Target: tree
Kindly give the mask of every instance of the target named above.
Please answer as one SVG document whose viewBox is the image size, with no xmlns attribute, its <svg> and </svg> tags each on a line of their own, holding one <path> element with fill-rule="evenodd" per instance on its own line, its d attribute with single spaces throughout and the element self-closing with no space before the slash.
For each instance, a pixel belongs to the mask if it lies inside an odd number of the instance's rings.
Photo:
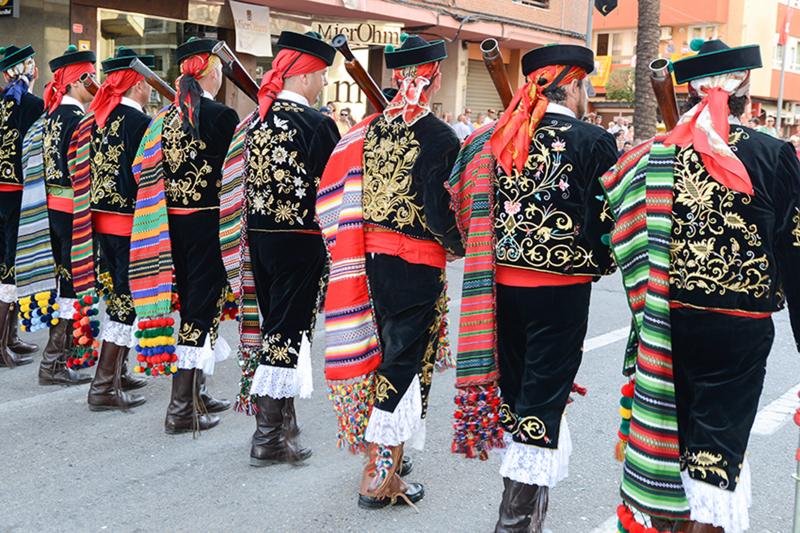
<svg viewBox="0 0 800 533">
<path fill-rule="evenodd" d="M 634 127 L 637 140 L 647 139 L 655 135 L 657 119 L 657 103 L 654 92 L 651 87 L 649 66 L 650 62 L 658 57 L 659 51 L 660 29 L 660 0 L 638 0 L 638 24 L 636 50 L 635 91 Z"/>
<path fill-rule="evenodd" d="M 606 98 L 610 100 L 619 101 L 630 102 L 634 100 L 634 72 L 632 68 L 620 68 L 613 71 L 610 75 L 606 85 Z"/>
</svg>

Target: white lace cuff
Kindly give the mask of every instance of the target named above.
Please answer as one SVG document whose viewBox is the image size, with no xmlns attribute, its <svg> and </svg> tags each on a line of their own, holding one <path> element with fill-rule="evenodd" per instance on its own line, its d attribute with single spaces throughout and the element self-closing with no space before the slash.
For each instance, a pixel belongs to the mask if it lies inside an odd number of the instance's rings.
<svg viewBox="0 0 800 533">
<path fill-rule="evenodd" d="M 222 361 L 230 357 L 231 349 L 227 342 L 222 337 L 218 337 L 214 347 L 215 348 L 211 348 L 210 339 L 211 335 L 206 335 L 205 344 L 201 347 L 188 346 L 177 344 L 175 353 L 178 357 L 177 366 L 181 369 L 196 369 L 200 370 L 207 375 L 213 375 L 216 362 Z"/>
<path fill-rule="evenodd" d="M 59 317 L 63 319 L 72 319 L 74 312 L 75 312 L 74 305 L 78 300 L 73 298 L 59 297 L 56 300 L 56 302 L 59 306 Z"/>
<path fill-rule="evenodd" d="M 396 446 L 408 441 L 409 446 L 420 445 L 419 439 L 416 435 L 425 431 L 424 422 L 421 418 L 422 412 L 422 404 L 419 378 L 416 375 L 410 385 L 400 400 L 394 412 L 388 412 L 377 408 L 373 408 L 365 435 L 366 441 L 389 446 Z M 424 445 L 424 435 L 420 444 Z"/>
<path fill-rule="evenodd" d="M 255 396 L 268 396 L 275 399 L 289 398 L 297 396 L 300 390 L 300 382 L 297 369 L 277 367 L 266 365 L 259 365 L 255 372 L 250 390 L 250 395 Z"/>
<path fill-rule="evenodd" d="M 133 335 L 133 326 L 120 323 L 115 321 L 109 320 L 104 324 L 101 340 L 109 342 L 119 346 L 133 348 L 137 341 Z"/>
<path fill-rule="evenodd" d="M 735 491 L 729 491 L 708 483 L 691 478 L 686 470 L 681 471 L 681 478 L 691 510 L 691 519 L 698 522 L 722 528 L 727 533 L 741 533 L 749 528 L 749 509 L 751 502 L 751 478 L 749 464 L 745 458 Z"/>
<path fill-rule="evenodd" d="M 0 301 L 7 303 L 14 303 L 17 298 L 17 293 L 16 286 L 12 284 L 0 284 Z"/>
<path fill-rule="evenodd" d="M 555 449 L 544 448 L 533 445 L 520 443 L 512 440 L 509 434 L 505 434 L 507 446 L 500 469 L 500 474 L 512 480 L 530 485 L 553 487 L 568 476 L 569 459 L 572 449 L 571 438 L 566 418 L 562 418 L 559 435 L 559 446 Z"/>
</svg>

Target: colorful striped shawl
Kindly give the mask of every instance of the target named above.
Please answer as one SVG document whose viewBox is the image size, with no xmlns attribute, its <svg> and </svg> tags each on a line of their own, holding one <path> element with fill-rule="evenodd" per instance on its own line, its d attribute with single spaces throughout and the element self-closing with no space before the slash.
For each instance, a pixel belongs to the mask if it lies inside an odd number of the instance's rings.
<svg viewBox="0 0 800 533">
<path fill-rule="evenodd" d="M 52 291 L 56 290 L 55 265 L 51 246 L 44 167 L 43 141 L 46 118 L 44 114 L 35 122 L 26 135 L 23 144 L 23 188 L 16 260 L 16 282 L 19 298 L 45 291 Z"/>
<path fill-rule="evenodd" d="M 79 297 L 91 293 L 95 286 L 95 277 L 92 232 L 91 193 L 91 166 L 90 162 L 91 140 L 93 129 L 95 123 L 94 114 L 90 112 L 78 125 L 71 138 L 68 153 L 68 166 L 71 177 L 74 196 L 73 211 L 73 228 L 71 257 L 72 271 L 74 289 Z"/>
<path fill-rule="evenodd" d="M 165 118 L 172 106 L 167 106 L 156 114 L 145 133 L 134 161 L 133 172 L 138 185 L 138 189 L 131 240 L 130 265 L 130 285 L 137 316 L 142 318 L 166 316 L 171 312 L 172 294 L 172 259 L 164 181 L 162 142 L 163 125 Z"/>
<path fill-rule="evenodd" d="M 636 148 L 601 178 L 616 223 L 611 235 L 612 247 L 617 263 L 620 267 L 638 335 L 638 350 L 636 360 L 634 397 L 628 444 L 626 449 L 621 494 L 627 504 L 649 515 L 677 519 L 689 519 L 689 505 L 680 479 L 678 433 L 671 348 L 669 296 L 669 246 L 671 235 L 675 147 L 665 147 L 658 138 L 654 142 Z"/>
</svg>

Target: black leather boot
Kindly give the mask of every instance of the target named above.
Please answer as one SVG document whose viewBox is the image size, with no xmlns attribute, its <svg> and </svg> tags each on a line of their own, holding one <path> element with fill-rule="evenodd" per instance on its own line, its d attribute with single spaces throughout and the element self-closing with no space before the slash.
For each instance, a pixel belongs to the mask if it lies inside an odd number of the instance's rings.
<svg viewBox="0 0 800 533">
<path fill-rule="evenodd" d="M 16 303 L 11 303 L 9 307 L 9 329 L 7 345 L 11 351 L 18 355 L 30 355 L 35 353 L 39 350 L 39 346 L 35 344 L 25 342 L 20 339 L 18 335 L 18 311 Z"/>
<path fill-rule="evenodd" d="M 504 489 L 499 511 L 499 518 L 495 528 L 495 533 L 542 533 L 543 525 L 548 506 L 548 487 L 520 483 L 503 477 Z"/>
<path fill-rule="evenodd" d="M 257 409 L 255 417 L 257 428 L 252 438 L 250 460 L 251 466 L 262 467 L 280 463 L 298 463 L 307 459 L 313 454 L 309 449 L 301 447 L 297 441 L 298 430 L 296 425 L 293 404 L 293 399 L 274 399 L 268 396 L 256 396 L 255 400 Z"/>
<path fill-rule="evenodd" d="M 206 377 L 202 370 L 196 370 L 198 377 L 198 381 L 199 395 L 203 402 L 208 413 L 219 413 L 228 410 L 231 406 L 231 402 L 226 399 L 221 399 L 213 398 L 208 392 L 206 385 Z"/>
<path fill-rule="evenodd" d="M 124 352 L 128 349 L 104 340 L 101 350 L 96 372 L 88 393 L 88 399 L 89 409 L 93 411 L 116 410 L 126 410 L 145 403 L 145 398 L 139 395 L 123 391 L 121 385 L 121 375 Z"/>
<path fill-rule="evenodd" d="M 16 334 L 17 325 L 15 320 L 16 314 L 14 305 L 9 303 L 0 301 L 0 367 L 6 367 L 11 368 L 32 363 L 33 359 L 28 354 L 33 352 L 16 352 L 10 349 L 8 343 L 12 336 Z M 26 346 L 34 346 L 32 345 L 27 345 L 21 343 Z"/>
<path fill-rule="evenodd" d="M 147 384 L 147 378 L 137 376 L 129 372 L 128 363 L 128 356 L 131 348 L 124 347 L 123 355 L 121 365 L 121 374 L 120 378 L 121 384 L 121 389 L 124 391 L 136 390 L 145 387 Z"/>
<path fill-rule="evenodd" d="M 43 352 L 38 375 L 40 385 L 77 385 L 93 381 L 91 376 L 68 368 L 66 364 L 67 358 L 72 346 L 73 321 L 69 319 L 60 319 L 57 325 L 51 327 L 49 333 L 49 340 Z"/>
<path fill-rule="evenodd" d="M 171 399 L 167 409 L 165 421 L 165 432 L 169 434 L 176 434 L 206 430 L 215 427 L 220 422 L 220 418 L 200 411 L 202 406 L 197 393 L 198 387 L 196 379 L 196 371 L 192 369 L 179 369 L 172 377 L 172 384 Z"/>
</svg>

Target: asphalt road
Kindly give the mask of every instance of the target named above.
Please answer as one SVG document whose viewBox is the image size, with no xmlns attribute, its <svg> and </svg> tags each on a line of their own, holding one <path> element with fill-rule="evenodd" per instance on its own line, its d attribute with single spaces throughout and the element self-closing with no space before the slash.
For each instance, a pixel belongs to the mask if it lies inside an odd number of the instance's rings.
<svg viewBox="0 0 800 533">
<path fill-rule="evenodd" d="M 230 411 L 222 415 L 221 425 L 193 440 L 192 435 L 168 436 L 163 431 L 163 418 L 169 395 L 169 379 L 157 378 L 143 391 L 148 403 L 132 412 L 90 413 L 85 402 L 88 386 L 68 388 L 39 386 L 36 381 L 36 364 L 0 373 L 0 532 L 55 531 L 228 531 L 489 532 L 493 528 L 502 487 L 497 453 L 484 462 L 462 459 L 449 452 L 454 372 L 434 376 L 425 452 L 413 452 L 416 467 L 410 479 L 425 484 L 426 496 L 415 511 L 407 507 L 365 512 L 355 506 L 362 461 L 335 447 L 335 419 L 322 380 L 321 341 L 314 348 L 315 391 L 312 399 L 297 402 L 303 442 L 315 452 L 305 466 L 256 468 L 248 466 L 249 440 L 255 424 L 251 418 Z M 614 531 L 609 521 L 618 501 L 619 464 L 613 460 L 624 336 L 629 317 L 619 278 L 614 276 L 594 286 L 586 355 L 577 381 L 590 390 L 567 409 L 574 447 L 569 478 L 552 491 L 547 526 L 555 533 L 604 533 Z M 752 436 L 749 454 L 754 481 L 750 532 L 790 532 L 794 490 L 793 455 L 799 430 L 780 413 L 767 416 L 777 428 L 770 434 Z M 765 407 L 800 382 L 800 357 L 795 353 L 786 312 L 776 316 L 776 342 L 770 358 L 762 402 Z M 213 394 L 232 398 L 237 390 L 238 368 L 234 357 L 220 364 L 208 383 Z M 456 335 L 460 264 L 450 266 L 452 331 Z M 234 345 L 235 324 L 223 323 L 223 335 Z M 31 336 L 44 345 L 44 333 Z"/>
</svg>

